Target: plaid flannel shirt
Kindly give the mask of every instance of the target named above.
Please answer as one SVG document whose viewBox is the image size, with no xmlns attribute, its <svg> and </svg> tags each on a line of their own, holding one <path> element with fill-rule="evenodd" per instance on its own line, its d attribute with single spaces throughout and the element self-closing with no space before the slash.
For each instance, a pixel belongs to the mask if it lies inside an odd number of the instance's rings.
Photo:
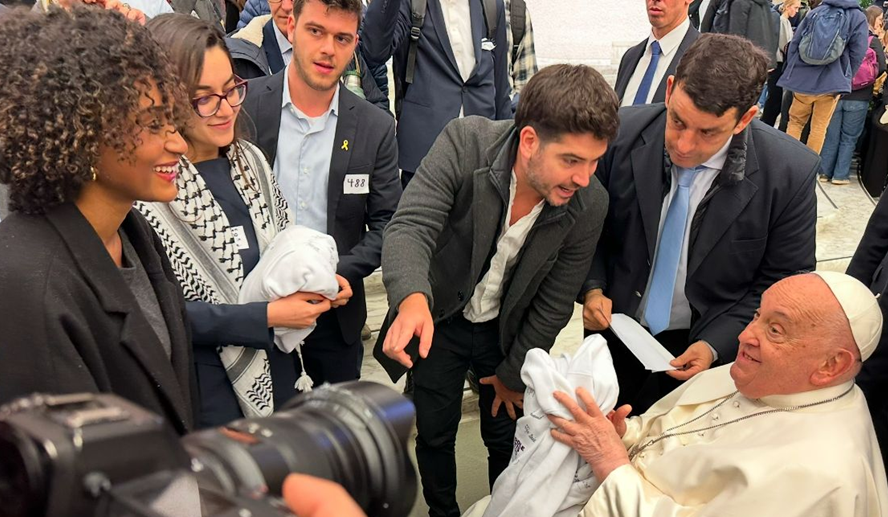
<svg viewBox="0 0 888 517">
<path fill-rule="evenodd" d="M 507 28 L 507 41 L 509 48 L 507 53 L 508 57 L 508 64 L 511 72 L 509 77 L 513 95 L 519 93 L 533 75 L 538 71 L 530 12 L 526 9 L 526 22 L 525 33 L 523 38 L 519 45 L 516 60 L 512 63 L 512 55 L 513 41 L 510 18 L 511 0 L 505 0 L 505 16 Z"/>
</svg>

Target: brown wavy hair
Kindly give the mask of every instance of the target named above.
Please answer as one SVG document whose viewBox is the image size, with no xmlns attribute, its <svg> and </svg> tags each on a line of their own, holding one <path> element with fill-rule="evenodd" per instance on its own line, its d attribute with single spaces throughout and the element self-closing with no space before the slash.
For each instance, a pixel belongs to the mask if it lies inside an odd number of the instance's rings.
<svg viewBox="0 0 888 517">
<path fill-rule="evenodd" d="M 139 120 L 140 100 L 156 87 L 162 102 L 162 122 L 181 127 L 188 118 L 188 99 L 163 51 L 142 26 L 126 20 L 121 14 L 94 7 L 78 6 L 68 11 L 53 6 L 47 13 L 20 11 L 5 17 L 0 25 L 0 68 L 4 74 L 0 107 L 0 182 L 9 185 L 10 209 L 26 213 L 42 213 L 54 206 L 76 199 L 83 185 L 91 180 L 102 148 L 107 145 L 123 156 L 133 152 L 141 143 L 135 135 L 141 130 L 156 131 L 158 121 Z"/>
</svg>

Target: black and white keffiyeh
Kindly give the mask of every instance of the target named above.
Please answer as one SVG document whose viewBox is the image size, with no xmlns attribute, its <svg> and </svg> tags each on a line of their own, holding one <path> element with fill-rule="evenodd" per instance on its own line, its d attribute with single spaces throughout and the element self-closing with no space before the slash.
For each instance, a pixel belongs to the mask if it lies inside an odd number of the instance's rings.
<svg viewBox="0 0 888 517">
<path fill-rule="evenodd" d="M 180 162 L 176 181 L 178 192 L 176 199 L 169 203 L 137 203 L 136 207 L 145 217 L 160 237 L 183 289 L 185 300 L 218 304 L 236 304 L 244 278 L 244 271 L 236 241 L 225 214 L 193 164 L 183 157 Z M 233 183 L 249 210 L 261 254 L 277 234 L 289 225 L 290 217 L 287 204 L 280 191 L 272 171 L 260 150 L 248 142 L 240 140 L 229 147 L 228 155 Z M 264 350 L 238 346 L 220 346 L 219 353 L 245 417 L 269 416 L 274 410 L 272 383 L 267 355 Z"/>
</svg>

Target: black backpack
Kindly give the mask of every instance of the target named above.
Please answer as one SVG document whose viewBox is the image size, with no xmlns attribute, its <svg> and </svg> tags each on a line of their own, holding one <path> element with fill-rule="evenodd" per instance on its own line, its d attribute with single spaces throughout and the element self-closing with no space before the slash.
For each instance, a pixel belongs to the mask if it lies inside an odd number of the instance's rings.
<svg viewBox="0 0 888 517">
<path fill-rule="evenodd" d="M 727 34 L 729 29 L 729 22 L 730 10 L 733 0 L 723 0 L 716 10 L 712 23 L 711 30 L 709 30 L 713 33 Z"/>
</svg>

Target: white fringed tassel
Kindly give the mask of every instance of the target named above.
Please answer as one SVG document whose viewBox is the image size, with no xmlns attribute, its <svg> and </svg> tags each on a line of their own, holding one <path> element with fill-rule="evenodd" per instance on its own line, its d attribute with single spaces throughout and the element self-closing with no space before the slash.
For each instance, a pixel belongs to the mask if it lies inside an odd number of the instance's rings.
<svg viewBox="0 0 888 517">
<path fill-rule="evenodd" d="M 295 386 L 297 390 L 304 393 L 312 391 L 312 388 L 314 383 L 305 370 L 303 358 L 301 349 L 305 342 L 300 342 L 296 348 L 297 355 L 298 355 L 301 367 L 301 374 L 297 380 Z"/>
</svg>

